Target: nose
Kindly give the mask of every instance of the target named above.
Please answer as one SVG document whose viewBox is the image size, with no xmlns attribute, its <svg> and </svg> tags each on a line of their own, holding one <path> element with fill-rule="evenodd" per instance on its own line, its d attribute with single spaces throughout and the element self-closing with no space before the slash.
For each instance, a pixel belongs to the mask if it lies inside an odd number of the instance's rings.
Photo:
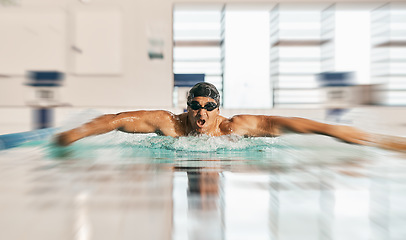
<svg viewBox="0 0 406 240">
<path fill-rule="evenodd" d="M 207 110 L 203 108 L 201 108 L 198 110 L 198 114 L 201 115 L 207 113 Z"/>
</svg>

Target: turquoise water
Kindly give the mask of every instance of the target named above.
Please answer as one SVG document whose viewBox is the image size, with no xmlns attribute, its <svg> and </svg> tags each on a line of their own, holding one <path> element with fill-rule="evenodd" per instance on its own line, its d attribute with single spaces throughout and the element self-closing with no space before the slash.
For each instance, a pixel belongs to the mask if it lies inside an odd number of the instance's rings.
<svg viewBox="0 0 406 240">
<path fill-rule="evenodd" d="M 29 142 L 21 147 L 37 146 L 44 149 L 45 157 L 49 159 L 76 159 L 99 160 L 108 158 L 112 162 L 119 162 L 147 160 L 148 162 L 169 163 L 185 160 L 227 160 L 229 164 L 241 164 L 241 160 L 248 164 L 283 164 L 287 165 L 307 162 L 308 164 L 331 163 L 350 160 L 355 157 L 362 156 L 367 157 L 371 152 L 369 148 L 341 143 L 327 137 L 319 136 L 302 136 L 294 134 L 286 137 L 272 138 L 246 138 L 238 136 L 223 136 L 219 137 L 199 136 L 193 136 L 176 138 L 163 136 L 147 135 L 136 135 L 117 132 L 81 140 L 67 147 L 58 147 L 49 140 Z"/>
<path fill-rule="evenodd" d="M 406 158 L 401 154 L 369 147 L 345 144 L 324 136 L 292 134 L 277 138 L 245 138 L 234 136 L 212 137 L 207 136 L 174 138 L 151 135 L 138 135 L 113 132 L 108 134 L 83 139 L 67 147 L 56 147 L 51 140 L 29 142 L 17 148 L 0 151 L 0 221 L 0 239 L 98 239 L 134 239 L 157 240 L 208 239 L 212 240 L 259 239 L 323 239 L 346 239 L 353 240 L 388 239 L 399 240 L 405 236 L 406 213 L 403 206 L 406 201 Z"/>
<path fill-rule="evenodd" d="M 81 140 L 67 147 L 56 146 L 51 140 L 30 142 L 20 147 L 34 147 L 41 151 L 43 159 L 54 163 L 73 162 L 86 165 L 108 164 L 112 166 L 129 165 L 147 165 L 158 170 L 170 168 L 179 169 L 185 172 L 202 169 L 206 171 L 252 171 L 273 171 L 278 168 L 287 171 L 291 169 L 304 168 L 325 167 L 339 165 L 347 165 L 373 158 L 375 149 L 345 144 L 324 136 L 304 136 L 293 134 L 286 137 L 272 138 L 247 138 L 236 136 L 211 137 L 207 136 L 196 136 L 175 138 L 162 136 L 148 135 L 137 135 L 115 132 Z"/>
</svg>

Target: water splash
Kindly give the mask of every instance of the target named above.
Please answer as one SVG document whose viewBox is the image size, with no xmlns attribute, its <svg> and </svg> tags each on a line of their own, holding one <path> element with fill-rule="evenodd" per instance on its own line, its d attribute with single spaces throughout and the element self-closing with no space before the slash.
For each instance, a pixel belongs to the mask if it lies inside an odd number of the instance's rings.
<svg viewBox="0 0 406 240">
<path fill-rule="evenodd" d="M 139 137 L 129 141 L 126 143 L 129 145 L 146 148 L 157 149 L 161 149 L 192 152 L 208 152 L 231 151 L 259 150 L 269 149 L 276 146 L 277 140 L 273 138 L 248 138 L 232 135 L 213 137 L 204 135 L 202 136 L 192 136 L 175 138 L 169 137 L 155 136 Z"/>
<path fill-rule="evenodd" d="M 165 163 L 176 163 L 182 165 L 186 161 L 189 166 L 195 164 L 208 164 L 219 160 L 224 164 L 259 164 L 266 167 L 271 162 L 285 165 L 306 164 L 317 164 L 324 163 L 331 164 L 346 161 L 354 161 L 371 153 L 370 148 L 342 143 L 326 136 L 293 134 L 275 138 L 262 137 L 248 138 L 232 135 L 216 137 L 204 136 L 192 136 L 175 138 L 166 136 L 158 136 L 154 134 L 129 134 L 116 131 L 79 140 L 68 147 L 59 147 L 49 141 L 35 142 L 25 146 L 43 147 L 46 158 L 57 160 L 72 160 L 104 162 L 114 162 L 118 164 L 129 162 L 148 163 L 155 162 L 160 164 Z"/>
</svg>

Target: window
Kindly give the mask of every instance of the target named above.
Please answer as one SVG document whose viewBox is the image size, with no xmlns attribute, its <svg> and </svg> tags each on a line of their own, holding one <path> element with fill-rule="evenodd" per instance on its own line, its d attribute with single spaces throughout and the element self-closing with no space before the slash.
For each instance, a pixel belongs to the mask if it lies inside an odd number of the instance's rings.
<svg viewBox="0 0 406 240">
<path fill-rule="evenodd" d="M 382 84 L 377 93 L 383 97 L 380 103 L 388 105 L 406 105 L 405 53 L 406 39 L 405 31 L 406 22 L 405 17 L 406 7 L 404 3 L 375 4 L 325 3 L 316 4 L 308 3 L 304 4 L 283 3 L 279 4 L 242 4 L 210 5 L 176 4 L 174 11 L 174 60 L 173 69 L 174 73 L 206 73 L 205 80 L 216 85 L 222 93 L 224 108 L 267 108 L 283 106 L 309 106 L 318 107 L 323 106 L 323 97 L 318 76 L 322 72 L 351 72 L 356 84 Z"/>
<path fill-rule="evenodd" d="M 224 72 L 224 107 L 229 108 L 272 108 L 272 92 L 271 83 L 269 78 L 270 70 L 269 66 L 270 52 L 270 48 L 269 13 L 270 7 L 261 5 L 251 5 L 249 8 L 245 5 L 234 4 L 225 6 L 225 32 L 224 47 L 225 51 Z"/>
<path fill-rule="evenodd" d="M 223 58 L 222 54 L 223 38 L 222 34 L 223 4 L 198 6 L 194 5 L 191 6 L 178 4 L 174 6 L 173 19 L 173 38 L 174 42 L 173 53 L 173 72 L 176 74 L 205 74 L 205 81 L 213 83 L 221 93 L 223 86 Z"/>
</svg>

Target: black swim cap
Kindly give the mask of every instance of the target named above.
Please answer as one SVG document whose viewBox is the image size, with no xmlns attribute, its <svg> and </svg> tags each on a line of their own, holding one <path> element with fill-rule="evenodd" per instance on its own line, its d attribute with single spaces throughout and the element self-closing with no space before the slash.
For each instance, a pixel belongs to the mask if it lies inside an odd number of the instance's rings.
<svg viewBox="0 0 406 240">
<path fill-rule="evenodd" d="M 220 106 L 220 95 L 217 89 L 213 84 L 205 82 L 200 82 L 195 85 L 190 89 L 188 94 L 187 101 L 189 102 L 195 97 L 209 97 L 215 100 L 218 106 L 219 104 Z"/>
</svg>

